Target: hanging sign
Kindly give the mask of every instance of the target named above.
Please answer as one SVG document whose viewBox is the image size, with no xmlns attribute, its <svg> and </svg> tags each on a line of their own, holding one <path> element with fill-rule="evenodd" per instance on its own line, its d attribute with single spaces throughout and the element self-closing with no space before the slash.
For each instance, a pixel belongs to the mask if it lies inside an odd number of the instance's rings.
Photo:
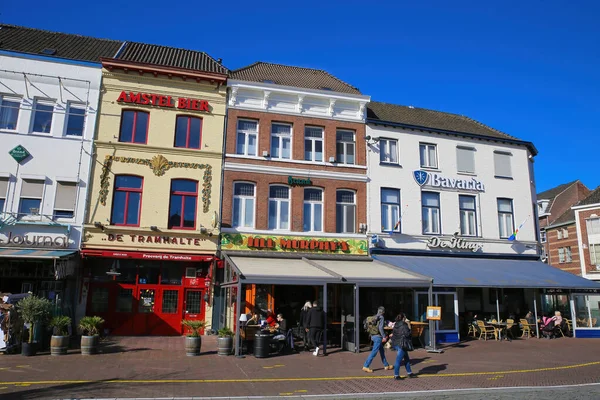
<svg viewBox="0 0 600 400">
<path fill-rule="evenodd" d="M 460 250 L 469 250 L 473 252 L 476 252 L 483 248 L 483 244 L 474 242 L 468 241 L 462 238 L 455 234 L 451 239 L 445 240 L 439 237 L 435 236 L 429 238 L 427 245 L 430 248 L 444 248 Z"/>
<path fill-rule="evenodd" d="M 438 188 L 442 188 L 462 190 L 467 190 L 480 192 L 484 192 L 485 190 L 484 184 L 474 178 L 469 179 L 449 178 L 437 173 L 432 173 L 421 170 L 415 170 L 413 173 L 413 177 L 419 186 L 428 186 Z"/>
</svg>

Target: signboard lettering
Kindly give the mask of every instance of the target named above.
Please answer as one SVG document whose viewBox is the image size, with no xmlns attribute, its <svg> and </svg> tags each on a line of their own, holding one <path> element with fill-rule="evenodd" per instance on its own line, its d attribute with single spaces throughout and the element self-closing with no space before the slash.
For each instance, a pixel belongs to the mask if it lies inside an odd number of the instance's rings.
<svg viewBox="0 0 600 400">
<path fill-rule="evenodd" d="M 312 185 L 312 181 L 308 178 L 304 179 L 295 178 L 291 176 L 288 176 L 288 184 L 291 186 L 308 186 Z"/>
<path fill-rule="evenodd" d="M 426 245 L 431 248 L 445 248 L 461 250 L 469 250 L 475 252 L 483 248 L 483 244 L 472 242 L 467 241 L 455 234 L 450 240 L 445 240 L 439 237 L 430 237 Z"/>
<path fill-rule="evenodd" d="M 16 147 L 9 151 L 9 154 L 19 163 L 25 159 L 30 156 L 30 153 L 21 145 L 16 146 Z"/>
<path fill-rule="evenodd" d="M 55 248 L 67 248 L 69 243 L 67 236 L 62 235 L 60 236 L 38 235 L 22 234 L 15 234 L 12 232 L 8 232 L 5 240 L 0 239 L 0 245 L 4 244 L 9 246 L 32 247 Z"/>
<path fill-rule="evenodd" d="M 421 170 L 413 170 L 413 176 L 416 182 L 421 186 L 429 186 L 439 188 L 467 190 L 480 192 L 484 192 L 485 188 L 483 183 L 474 178 L 469 179 L 449 178 L 437 173 L 432 173 Z"/>
<path fill-rule="evenodd" d="M 126 235 L 120 234 L 107 234 L 106 238 L 102 239 L 111 242 L 123 242 L 127 241 L 132 243 L 141 244 L 157 244 L 180 245 L 188 245 L 201 246 L 201 242 L 207 241 L 203 238 L 187 238 L 181 237 L 141 235 L 134 235 L 130 234 Z"/>
<path fill-rule="evenodd" d="M 305 237 L 285 236 L 250 235 L 242 234 L 227 233 L 222 235 L 221 244 L 223 250 L 243 250 L 297 252 L 361 254 L 367 254 L 368 250 L 368 244 L 366 239 L 318 238 Z"/>
<path fill-rule="evenodd" d="M 174 108 L 207 112 L 210 112 L 209 102 L 206 100 L 202 100 L 187 98 L 178 98 L 176 101 L 172 96 L 168 96 L 148 93 L 139 93 L 122 91 L 117 100 L 120 103 L 131 103 L 143 105 L 150 105 L 168 108 Z"/>
</svg>

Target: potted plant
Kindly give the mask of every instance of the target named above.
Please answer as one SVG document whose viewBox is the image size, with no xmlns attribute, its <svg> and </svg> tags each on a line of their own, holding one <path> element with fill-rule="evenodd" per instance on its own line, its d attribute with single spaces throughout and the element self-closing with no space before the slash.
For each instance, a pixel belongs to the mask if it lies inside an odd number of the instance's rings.
<svg viewBox="0 0 600 400">
<path fill-rule="evenodd" d="M 22 342 L 22 355 L 27 356 L 34 356 L 37 352 L 37 344 L 34 340 L 34 330 L 38 324 L 42 324 L 48 320 L 51 314 L 52 303 L 47 299 L 31 295 L 22 299 L 17 303 L 17 307 L 24 322 L 29 325 L 29 333 L 27 342 Z"/>
<path fill-rule="evenodd" d="M 234 333 L 227 327 L 225 327 L 218 330 L 218 337 L 217 341 L 218 347 L 218 355 L 222 356 L 226 356 L 232 354 L 233 344 L 233 337 Z"/>
<path fill-rule="evenodd" d="M 71 318 L 67 316 L 54 316 L 50 322 L 49 327 L 53 329 L 53 333 L 51 337 L 51 355 L 66 355 L 69 344 L 70 338 L 68 334 L 68 329 L 71 323 Z"/>
<path fill-rule="evenodd" d="M 85 316 L 80 320 L 79 327 L 82 331 L 83 334 L 81 340 L 81 355 L 91 355 L 97 353 L 99 338 L 99 332 L 100 328 L 105 322 L 101 317 L 97 316 Z"/>
<path fill-rule="evenodd" d="M 202 341 L 201 342 L 200 330 L 206 327 L 206 323 L 204 321 L 196 320 L 182 320 L 182 324 L 187 330 L 185 345 L 186 351 L 186 356 L 198 356 L 200 353 Z"/>
</svg>

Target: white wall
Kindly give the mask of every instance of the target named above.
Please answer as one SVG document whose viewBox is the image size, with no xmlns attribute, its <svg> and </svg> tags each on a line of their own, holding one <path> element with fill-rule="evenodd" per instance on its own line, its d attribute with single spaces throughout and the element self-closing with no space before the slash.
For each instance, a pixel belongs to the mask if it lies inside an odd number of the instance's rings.
<svg viewBox="0 0 600 400">
<path fill-rule="evenodd" d="M 16 130 L 0 129 L 0 177 L 9 177 L 9 184 L 4 213 L 0 219 L 5 221 L 18 212 L 20 193 L 24 177 L 42 178 L 45 182 L 42 203 L 40 213 L 45 216 L 33 218 L 38 224 L 25 225 L 21 224 L 14 225 L 6 224 L 0 229 L 0 246 L 4 246 L 9 233 L 23 235 L 65 235 L 65 229 L 47 226 L 53 214 L 57 181 L 67 181 L 78 182 L 74 218 L 56 219 L 58 223 L 71 226 L 68 248 L 79 249 L 85 208 L 91 158 L 92 144 L 95 128 L 101 76 L 100 66 L 95 67 L 5 55 L 0 55 L 0 96 L 19 97 L 21 101 Z M 32 133 L 33 109 L 36 99 L 50 99 L 55 103 L 50 133 Z M 66 109 L 71 102 L 87 104 L 83 137 L 66 136 Z M 19 164 L 7 153 L 17 145 L 25 147 L 32 156 Z"/>
<path fill-rule="evenodd" d="M 367 124 L 366 135 L 376 138 L 398 139 L 399 166 L 380 165 L 379 142 L 367 146 L 368 184 L 368 225 L 370 233 L 379 235 L 380 244 L 386 249 L 428 250 L 426 243 L 429 237 L 422 234 L 421 205 L 421 189 L 440 193 L 442 239 L 447 240 L 460 229 L 458 194 L 475 194 L 477 201 L 478 237 L 464 239 L 483 245 L 480 252 L 536 255 L 535 217 L 533 207 L 535 200 L 532 196 L 533 179 L 530 175 L 529 151 L 523 146 L 430 133 Z M 486 191 L 478 192 L 457 189 L 420 187 L 414 179 L 413 171 L 420 170 L 419 142 L 437 144 L 438 170 L 425 170 L 430 173 L 436 173 L 452 179 L 476 179 L 484 184 Z M 382 187 L 401 189 L 402 222 L 401 233 L 388 234 L 382 233 L 380 195 Z M 506 239 L 500 239 L 497 212 L 497 200 L 500 197 L 513 199 L 514 223 L 516 229 L 529 215 L 528 220 L 518 234 L 517 241 L 511 242 Z M 457 145 L 475 147 L 475 175 L 457 173 Z M 498 150 L 512 153 L 511 164 L 513 179 L 496 178 L 494 171 L 494 153 Z M 468 251 L 443 249 L 441 251 L 457 253 Z"/>
</svg>

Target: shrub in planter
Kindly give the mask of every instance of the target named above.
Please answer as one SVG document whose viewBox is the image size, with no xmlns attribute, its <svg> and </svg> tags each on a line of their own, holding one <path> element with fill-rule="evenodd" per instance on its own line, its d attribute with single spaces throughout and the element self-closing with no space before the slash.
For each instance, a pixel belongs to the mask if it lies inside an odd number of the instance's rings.
<svg viewBox="0 0 600 400">
<path fill-rule="evenodd" d="M 49 300 L 39 297 L 31 295 L 19 301 L 16 306 L 23 321 L 29 325 L 29 333 L 27 342 L 22 342 L 22 355 L 29 356 L 34 356 L 37 352 L 37 344 L 33 340 L 34 330 L 37 325 L 46 323 L 50 317 L 52 304 Z"/>
<path fill-rule="evenodd" d="M 218 337 L 217 341 L 218 347 L 218 355 L 222 356 L 226 356 L 232 354 L 233 344 L 233 338 L 234 334 L 229 328 L 225 327 L 218 330 Z"/>
<path fill-rule="evenodd" d="M 200 332 L 202 329 L 206 327 L 206 323 L 204 321 L 194 320 L 182 320 L 182 324 L 187 330 L 185 345 L 186 353 L 187 356 L 197 356 L 200 354 L 202 342 Z"/>
<path fill-rule="evenodd" d="M 49 327 L 54 330 L 51 340 L 51 355 L 66 355 L 69 343 L 68 327 L 70 326 L 71 322 L 71 318 L 67 316 L 55 316 L 50 322 Z"/>
<path fill-rule="evenodd" d="M 79 327 L 82 331 L 83 334 L 81 340 L 81 355 L 89 355 L 96 354 L 98 349 L 99 336 L 99 332 L 101 327 L 105 321 L 101 317 L 95 316 L 85 316 L 80 320 Z"/>
</svg>

